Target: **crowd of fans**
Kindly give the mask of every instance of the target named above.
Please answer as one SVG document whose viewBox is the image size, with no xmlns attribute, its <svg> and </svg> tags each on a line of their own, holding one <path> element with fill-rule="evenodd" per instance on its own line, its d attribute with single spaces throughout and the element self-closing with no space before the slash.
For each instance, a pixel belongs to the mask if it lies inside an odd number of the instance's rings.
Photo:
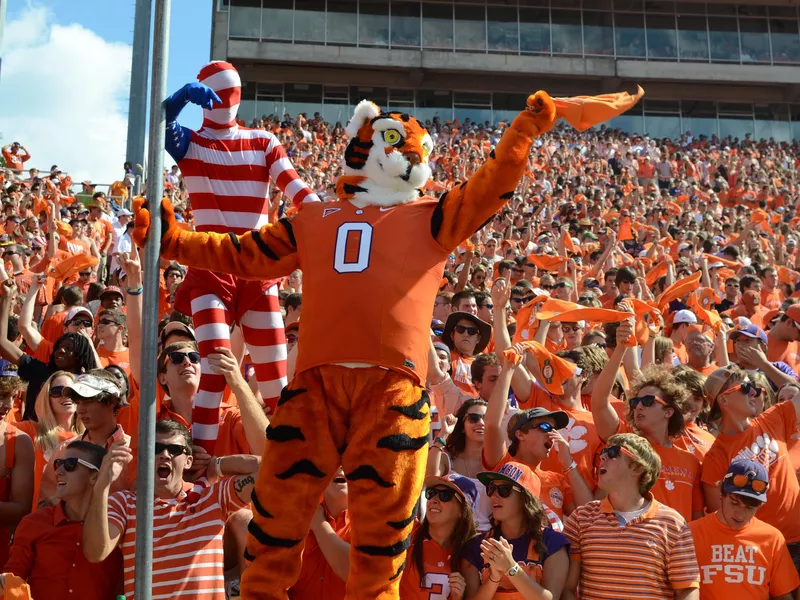
<svg viewBox="0 0 800 600">
<path fill-rule="evenodd" d="M 400 598 L 665 598 L 795 598 L 800 581 L 800 277 L 798 144 L 686 135 L 676 140 L 656 140 L 601 127 L 581 134 L 560 128 L 537 139 L 526 174 L 508 205 L 448 259 L 432 312 L 428 383 L 433 421 L 423 503 L 400 585 Z M 30 152 L 18 142 L 3 148 L 0 325 L 0 548 L 6 589 L 28 583 L 32 598 L 133 596 L 137 460 L 138 444 L 139 387 L 143 376 L 158 378 L 153 597 L 234 598 L 244 568 L 250 493 L 264 447 L 267 416 L 237 329 L 233 351 L 221 347 L 208 361 L 228 382 L 215 457 L 191 443 L 191 415 L 200 375 L 200 357 L 191 319 L 171 308 L 186 271 L 180 264 L 161 263 L 159 355 L 155 374 L 141 363 L 142 272 L 127 206 L 135 180 L 130 164 L 106 194 L 87 181 L 73 194 L 73 181 L 55 165 L 48 174 L 25 168 Z M 340 470 L 326 491 L 305 544 L 303 570 L 290 598 L 343 598 L 348 569 L 347 480 Z M 347 141 L 340 122 L 264 115 L 249 125 L 275 132 L 300 175 L 324 201 L 335 201 L 334 185 Z M 425 122 L 435 144 L 428 194 L 435 197 L 471 175 L 487 159 L 506 124 Z M 303 283 L 298 270 L 281 283 L 290 379 L 300 341 Z M 192 225 L 191 204 L 177 166 L 165 173 L 165 190 L 188 228 Z M 268 202 L 274 216 L 288 208 L 274 185 Z M 188 492 L 201 477 L 207 480 L 199 497 Z"/>
</svg>

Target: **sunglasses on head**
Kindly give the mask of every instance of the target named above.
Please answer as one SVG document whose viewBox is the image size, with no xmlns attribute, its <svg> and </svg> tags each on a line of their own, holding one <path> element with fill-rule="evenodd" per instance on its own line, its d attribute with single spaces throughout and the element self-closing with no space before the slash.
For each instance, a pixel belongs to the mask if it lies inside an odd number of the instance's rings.
<svg viewBox="0 0 800 600">
<path fill-rule="evenodd" d="M 650 394 L 652 395 L 647 395 L 635 397 L 630 400 L 630 408 L 635 409 L 640 402 L 644 407 L 651 407 L 656 401 L 664 406 L 668 406 L 668 404 L 662 399 L 657 396 Z"/>
<path fill-rule="evenodd" d="M 155 444 L 155 454 L 160 455 L 166 449 L 171 458 L 178 456 L 182 454 L 188 454 L 189 450 L 187 447 L 181 444 L 165 444 L 157 442 Z"/>
<path fill-rule="evenodd" d="M 425 490 L 425 496 L 427 500 L 430 500 L 437 496 L 440 502 L 446 503 L 451 501 L 456 495 L 455 490 L 444 486 L 429 488 Z"/>
<path fill-rule="evenodd" d="M 731 483 L 736 487 L 741 489 L 748 488 L 752 489 L 755 493 L 763 493 L 768 489 L 769 483 L 765 481 L 755 478 L 755 473 L 751 471 L 746 474 L 726 474 L 723 480 Z"/>
<path fill-rule="evenodd" d="M 750 381 L 746 380 L 740 384 L 729 389 L 721 393 L 720 396 L 739 391 L 747 396 L 751 395 L 757 396 L 761 394 L 762 390 L 761 386 Z"/>
<path fill-rule="evenodd" d="M 175 352 L 170 352 L 168 356 L 170 361 L 175 365 L 181 365 L 187 357 L 192 364 L 196 364 L 200 363 L 201 357 L 200 352 L 191 351 L 186 353 L 178 351 L 173 351 Z"/>
<path fill-rule="evenodd" d="M 68 457 L 70 458 L 54 459 L 54 468 L 57 472 L 62 466 L 66 472 L 74 472 L 78 464 L 80 464 L 91 470 L 99 472 L 99 468 L 96 466 L 82 459 L 75 457 Z"/>
<path fill-rule="evenodd" d="M 486 493 L 488 497 L 492 497 L 496 493 L 502 498 L 508 498 L 512 493 L 514 491 L 518 489 L 517 487 L 511 484 L 501 484 L 491 483 L 486 486 Z"/>
<path fill-rule="evenodd" d="M 631 459 L 635 461 L 637 458 L 633 453 L 623 446 L 619 445 L 614 445 L 604 448 L 600 453 L 601 457 L 605 456 L 607 458 L 611 460 L 618 458 L 620 455 L 622 453 L 626 455 Z"/>
<path fill-rule="evenodd" d="M 93 322 L 91 320 L 85 319 L 74 319 L 69 323 L 72 325 L 85 327 L 83 328 L 90 328 L 93 326 Z"/>
<path fill-rule="evenodd" d="M 466 334 L 470 336 L 473 336 L 477 335 L 479 331 L 477 327 L 472 327 L 460 325 L 455 325 L 454 330 L 455 332 L 461 334 Z"/>
<path fill-rule="evenodd" d="M 466 422 L 473 424 L 476 424 L 485 421 L 485 415 L 477 413 L 468 413 L 465 417 Z"/>
</svg>

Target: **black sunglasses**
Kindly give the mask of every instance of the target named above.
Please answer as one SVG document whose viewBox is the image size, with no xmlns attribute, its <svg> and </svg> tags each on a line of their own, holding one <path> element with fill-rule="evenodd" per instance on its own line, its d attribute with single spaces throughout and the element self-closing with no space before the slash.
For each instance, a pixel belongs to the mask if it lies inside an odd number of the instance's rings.
<svg viewBox="0 0 800 600">
<path fill-rule="evenodd" d="M 189 449 L 185 446 L 181 444 L 165 444 L 157 442 L 155 444 L 155 454 L 160 455 L 165 449 L 171 457 L 175 457 L 180 455 L 189 453 Z"/>
<path fill-rule="evenodd" d="M 120 325 L 116 321 L 108 319 L 100 319 L 98 324 L 107 325 Z"/>
<path fill-rule="evenodd" d="M 89 469 L 95 471 L 99 471 L 98 467 L 82 459 L 75 457 L 68 457 L 70 458 L 55 459 L 53 464 L 54 466 L 54 470 L 58 471 L 62 466 L 66 472 L 72 472 L 76 470 L 78 464 L 82 464 Z"/>
<path fill-rule="evenodd" d="M 87 328 L 91 328 L 93 326 L 93 322 L 89 320 L 81 319 L 73 319 L 70 323 L 70 324 Z"/>
<path fill-rule="evenodd" d="M 645 407 L 649 408 L 659 399 L 654 395 L 645 395 L 632 398 L 629 402 L 631 409 L 634 409 L 637 405 L 641 403 Z"/>
<path fill-rule="evenodd" d="M 546 291 L 551 291 L 553 290 L 555 286 L 551 285 L 540 285 L 541 289 L 545 290 Z"/>
<path fill-rule="evenodd" d="M 477 335 L 479 331 L 477 327 L 472 327 L 460 325 L 456 325 L 454 328 L 454 332 L 461 334 L 466 334 L 470 336 Z"/>
<path fill-rule="evenodd" d="M 92 275 L 92 272 L 83 272 L 79 273 L 80 277 L 88 277 Z"/>
<path fill-rule="evenodd" d="M 529 302 L 535 298 L 534 294 L 529 296 L 527 296 L 520 298 L 511 298 L 511 302 L 522 303 L 524 304 Z"/>
<path fill-rule="evenodd" d="M 509 484 L 499 484 L 491 483 L 486 486 L 486 491 L 487 497 L 491 497 L 497 492 L 501 498 L 508 498 L 516 488 L 516 486 Z"/>
<path fill-rule="evenodd" d="M 437 496 L 440 501 L 444 503 L 449 502 L 455 497 L 456 493 L 455 491 L 449 488 L 445 487 L 426 488 L 425 495 L 426 499 L 430 500 Z"/>
<path fill-rule="evenodd" d="M 178 365 L 182 364 L 187 356 L 191 364 L 196 364 L 200 363 L 201 357 L 200 352 L 191 351 L 186 353 L 178 351 L 168 353 L 169 359 L 174 365 Z"/>
<path fill-rule="evenodd" d="M 482 414 L 474 413 L 470 413 L 465 416 L 465 421 L 472 424 L 476 424 L 485 421 L 485 416 Z"/>
</svg>

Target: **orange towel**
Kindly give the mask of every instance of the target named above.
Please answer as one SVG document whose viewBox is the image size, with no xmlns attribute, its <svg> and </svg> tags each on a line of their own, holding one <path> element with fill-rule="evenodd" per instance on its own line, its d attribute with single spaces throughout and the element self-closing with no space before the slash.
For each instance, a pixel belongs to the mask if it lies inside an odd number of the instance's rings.
<svg viewBox="0 0 800 600">
<path fill-rule="evenodd" d="M 667 274 L 669 267 L 672 262 L 671 259 L 657 263 L 652 269 L 646 273 L 645 278 L 646 284 L 651 288 L 656 282 L 656 281 Z"/>
<path fill-rule="evenodd" d="M 4 600 L 32 600 L 29 585 L 21 578 L 11 573 L 4 573 L 5 582 L 4 595 Z"/>
<path fill-rule="evenodd" d="M 567 261 L 566 257 L 559 256 L 530 254 L 528 258 L 532 263 L 542 270 L 551 271 L 557 271 L 561 265 Z"/>
<path fill-rule="evenodd" d="M 583 131 L 619 115 L 627 111 L 639 101 L 644 94 L 644 89 L 637 85 L 637 93 L 633 96 L 626 92 L 599 95 L 595 96 L 581 96 L 561 98 L 553 98 L 558 118 L 562 118 L 579 131 Z"/>
<path fill-rule="evenodd" d="M 523 343 L 527 352 L 533 354 L 539 366 L 543 380 L 539 381 L 547 390 L 554 394 L 563 394 L 563 382 L 573 376 L 577 368 L 577 365 L 559 357 L 549 351 L 542 345 L 536 342 L 530 341 Z M 504 357 L 508 360 L 514 361 L 514 355 L 518 356 L 514 348 L 510 348 L 504 352 Z"/>
<path fill-rule="evenodd" d="M 618 238 L 620 242 L 621 241 L 633 240 L 634 238 L 632 230 L 631 221 L 630 217 L 625 217 L 622 222 L 619 228 Z"/>
<path fill-rule="evenodd" d="M 85 268 L 97 266 L 99 262 L 97 258 L 89 255 L 79 254 L 70 257 L 58 262 L 47 270 L 47 276 L 57 280 L 64 280 L 75 275 L 81 270 Z"/>
<path fill-rule="evenodd" d="M 663 292 L 657 299 L 657 304 L 663 315 L 670 302 L 683 296 L 697 289 L 700 285 L 700 280 L 703 274 L 699 271 L 693 274 L 677 281 Z"/>
</svg>

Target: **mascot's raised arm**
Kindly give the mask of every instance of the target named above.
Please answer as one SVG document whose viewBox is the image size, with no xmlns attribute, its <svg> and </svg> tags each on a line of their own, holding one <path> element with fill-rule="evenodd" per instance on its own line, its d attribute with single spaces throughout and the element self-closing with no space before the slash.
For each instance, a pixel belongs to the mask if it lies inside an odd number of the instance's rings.
<svg viewBox="0 0 800 600">
<path fill-rule="evenodd" d="M 424 478 L 430 417 L 425 384 L 432 308 L 447 256 L 492 217 L 512 196 L 526 168 L 533 138 L 551 129 L 560 113 L 547 93 L 541 91 L 528 97 L 527 106 L 512 122 L 488 159 L 472 177 L 435 200 L 422 195 L 431 172 L 428 161 L 433 145 L 428 133 L 414 117 L 398 112 L 383 112 L 372 102 L 361 101 L 346 131 L 350 138 L 344 157 L 344 174 L 337 182 L 338 203 L 304 203 L 296 215 L 242 234 L 196 233 L 178 229 L 169 203 L 162 203 L 162 257 L 252 280 L 273 279 L 300 267 L 304 273 L 303 331 L 294 378 L 283 391 L 267 434 L 267 444 L 252 501 L 255 516 L 249 527 L 248 553 L 252 563 L 242 577 L 243 598 L 284 599 L 300 573 L 303 542 L 322 493 L 341 464 L 347 479 L 352 530 L 347 599 L 395 599 Z M 151 216 L 139 205 L 135 236 L 143 244 Z"/>
<path fill-rule="evenodd" d="M 198 82 L 189 83 L 166 100 L 166 150 L 179 165 L 191 202 L 197 232 L 244 233 L 261 227 L 269 222 L 268 186 L 271 179 L 297 207 L 303 202 L 320 200 L 299 177 L 277 138 L 270 132 L 240 127 L 235 120 L 241 96 L 241 83 L 238 72 L 227 62 L 215 61 L 203 67 L 198 75 Z M 230 329 L 235 322 L 239 325 L 254 365 L 256 377 L 268 414 L 275 408 L 281 390 L 286 384 L 286 347 L 276 281 L 263 277 L 245 282 L 231 275 L 227 268 L 192 263 L 176 298 L 175 306 L 180 312 L 192 315 L 201 358 L 205 358 L 221 345 L 230 348 Z M 226 384 L 223 375 L 212 372 L 207 360 L 201 360 L 201 378 L 192 413 L 192 433 L 194 441 L 213 455 L 219 425 L 219 407 Z M 184 106 L 190 102 L 203 107 L 204 118 L 201 130 L 193 131 L 178 124 L 177 119 Z"/>
</svg>

